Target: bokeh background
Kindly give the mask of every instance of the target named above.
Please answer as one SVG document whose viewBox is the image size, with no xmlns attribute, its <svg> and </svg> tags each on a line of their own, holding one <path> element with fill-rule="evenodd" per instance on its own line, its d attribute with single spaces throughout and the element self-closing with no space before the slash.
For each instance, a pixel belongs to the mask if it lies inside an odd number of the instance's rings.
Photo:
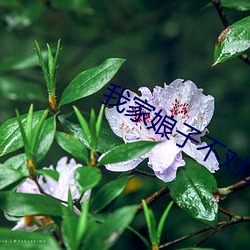
<svg viewBox="0 0 250 250">
<path fill-rule="evenodd" d="M 80 72 L 95 66 L 108 58 L 115 57 L 126 58 L 125 63 L 111 82 L 138 92 L 138 87 L 147 86 L 152 90 L 154 86 L 168 84 L 177 78 L 189 79 L 196 83 L 198 87 L 204 89 L 204 93 L 215 97 L 215 110 L 213 118 L 208 128 L 211 137 L 226 145 L 242 159 L 250 155 L 249 141 L 250 137 L 249 127 L 250 119 L 249 106 L 250 102 L 249 66 L 238 58 L 212 68 L 214 44 L 223 27 L 215 9 L 211 6 L 207 6 L 208 1 L 156 0 L 53 0 L 0 0 L 0 124 L 15 115 L 15 107 L 22 113 L 26 113 L 31 102 L 35 103 L 35 110 L 46 108 L 46 90 L 41 70 L 38 66 L 34 46 L 34 39 L 38 41 L 44 51 L 48 42 L 54 49 L 59 38 L 62 42 L 62 48 L 59 58 L 59 65 L 57 73 L 57 94 L 58 100 L 69 82 Z M 224 229 L 201 246 L 228 250 L 247 249 L 249 245 L 250 223 L 244 223 Z M 193 219 L 175 205 L 171 211 L 165 227 L 162 243 L 169 241 L 205 226 Z M 116 202 L 117 206 L 139 202 L 165 185 L 158 179 L 139 176 L 135 181 L 133 190 L 129 190 Z M 245 189 L 232 195 L 219 204 L 237 215 L 250 215 L 249 190 Z M 100 92 L 75 103 L 81 110 L 88 111 L 93 107 L 98 111 L 106 89 L 104 87 Z M 136 236 L 126 232 L 112 249 L 145 249 Z M 247 166 L 238 178 L 231 175 L 231 171 L 225 167 L 215 174 L 219 187 L 223 187 L 238 181 L 246 176 Z M 55 163 L 65 154 L 55 143 L 40 167 Z M 151 206 L 158 218 L 170 200 L 167 195 Z M 250 12 L 239 12 L 227 9 L 226 13 L 232 23 L 248 15 Z M 139 214 L 132 225 L 147 236 L 143 214 Z M 27 84 L 40 88 L 27 96 L 16 95 L 16 88 L 29 88 Z M 200 237 L 195 237 L 168 249 L 174 249 L 193 245 Z M 8 222 L 1 213 L 1 226 L 12 227 L 13 223 Z M 117 174 L 104 171 L 105 180 L 116 178 Z M 218 147 L 217 150 L 223 162 L 226 151 Z M 71 112 L 73 108 L 69 105 L 62 108 L 62 113 Z M 146 162 L 139 167 L 147 171 Z M 2 157 L 1 163 L 10 156 Z M 228 219 L 220 215 L 219 220 Z"/>
</svg>

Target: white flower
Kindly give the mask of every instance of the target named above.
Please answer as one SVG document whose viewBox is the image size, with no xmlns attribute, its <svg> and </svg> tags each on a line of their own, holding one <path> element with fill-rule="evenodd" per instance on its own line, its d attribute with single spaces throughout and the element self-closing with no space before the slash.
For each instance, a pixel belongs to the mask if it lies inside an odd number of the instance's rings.
<svg viewBox="0 0 250 250">
<path fill-rule="evenodd" d="M 129 90 L 130 97 L 130 101 L 120 107 L 120 109 L 125 109 L 125 113 L 119 113 L 116 107 L 109 109 L 105 108 L 105 115 L 111 127 L 115 134 L 123 139 L 125 143 L 140 140 L 144 140 L 163 141 L 153 148 L 150 152 L 143 156 L 133 160 L 116 164 L 107 164 L 106 168 L 112 171 L 127 171 L 133 169 L 146 158 L 149 158 L 148 166 L 153 169 L 157 177 L 166 182 L 174 180 L 176 176 L 177 168 L 185 165 L 185 161 L 183 160 L 182 151 L 207 168 L 209 171 L 214 172 L 218 169 L 218 161 L 212 151 L 206 161 L 203 161 L 209 149 L 197 150 L 197 146 L 201 147 L 208 144 L 200 141 L 200 137 L 204 135 L 207 127 L 212 117 L 214 110 L 214 99 L 211 95 L 206 96 L 202 93 L 203 89 L 197 89 L 196 85 L 191 81 L 185 81 L 181 79 L 177 79 L 169 85 L 162 87 L 156 86 L 152 93 L 148 88 L 144 87 L 140 88 L 141 97 Z M 135 113 L 134 116 L 126 116 L 126 114 L 132 114 L 126 111 L 131 110 L 131 106 L 135 106 L 134 97 L 145 101 L 156 109 L 153 111 L 143 110 L 149 115 L 145 116 L 145 122 L 142 118 L 136 122 L 132 121 L 138 119 L 138 113 Z M 166 129 L 168 138 L 161 134 L 155 134 L 160 125 L 160 121 L 154 128 L 148 129 L 154 123 L 156 123 L 157 119 L 153 120 L 157 113 L 163 117 L 166 115 L 173 118 L 176 122 L 174 129 Z M 188 139 L 184 147 L 181 147 L 187 138 L 179 132 L 187 135 L 192 132 L 192 128 L 188 127 L 185 123 L 202 132 L 200 135 L 196 135 L 191 137 L 199 142 L 199 146 Z M 158 132 L 164 132 L 162 126 Z M 166 120 L 171 123 L 171 120 Z"/>
<path fill-rule="evenodd" d="M 46 169 L 56 170 L 59 174 L 59 178 L 57 182 L 55 180 L 46 176 L 39 176 L 38 183 L 45 193 L 63 201 L 68 201 L 68 190 L 70 190 L 73 199 L 79 199 L 80 195 L 79 191 L 78 191 L 74 177 L 76 169 L 82 165 L 76 164 L 75 160 L 71 159 L 67 164 L 67 157 L 64 157 L 59 160 L 55 169 L 52 165 L 48 168 L 43 168 Z M 36 224 L 44 225 L 48 224 L 52 222 L 49 217 L 41 216 L 25 216 L 19 220 L 16 226 L 11 230 L 20 230 L 20 229 L 29 231 L 33 231 L 39 228 Z M 28 178 L 15 190 L 18 192 L 24 193 L 41 194 L 35 182 Z M 90 197 L 90 189 L 84 193 L 80 203 L 86 199 Z M 34 219 L 37 222 L 34 225 Z M 76 214 L 79 211 L 75 210 Z"/>
</svg>

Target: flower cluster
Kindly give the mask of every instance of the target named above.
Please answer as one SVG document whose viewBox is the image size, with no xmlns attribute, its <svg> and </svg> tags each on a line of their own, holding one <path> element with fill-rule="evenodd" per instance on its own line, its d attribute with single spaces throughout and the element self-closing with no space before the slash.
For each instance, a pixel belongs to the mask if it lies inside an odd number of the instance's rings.
<svg viewBox="0 0 250 250">
<path fill-rule="evenodd" d="M 68 190 L 70 190 L 73 199 L 77 199 L 81 196 L 77 188 L 76 183 L 74 179 L 75 172 L 78 167 L 81 167 L 81 165 L 76 163 L 74 159 L 70 159 L 69 163 L 67 157 L 64 157 L 59 160 L 55 169 L 52 165 L 48 168 L 43 168 L 46 169 L 55 170 L 59 173 L 59 177 L 57 181 L 49 177 L 45 176 L 41 176 L 38 178 L 38 182 L 44 193 L 52 196 L 58 199 L 66 202 L 68 198 Z M 41 216 L 25 216 L 19 220 L 16 226 L 11 230 L 23 230 L 32 231 L 36 230 L 40 226 L 46 225 L 52 222 L 49 217 Z M 28 178 L 15 190 L 22 193 L 41 194 L 35 182 Z M 89 198 L 90 194 L 90 190 L 85 192 L 80 202 L 84 201 L 85 199 Z"/>
<path fill-rule="evenodd" d="M 214 110 L 214 99 L 211 95 L 205 96 L 202 89 L 198 89 L 192 81 L 185 81 L 181 79 L 177 79 L 169 85 L 162 87 L 156 86 L 152 93 L 148 88 L 144 87 L 140 88 L 141 95 L 140 97 L 134 92 L 127 90 L 127 94 L 131 99 L 125 99 L 128 101 L 119 101 L 123 106 L 123 111 L 135 106 L 132 100 L 142 98 L 146 103 L 155 107 L 153 111 L 148 111 L 146 119 L 136 119 L 136 123 L 129 116 L 121 114 L 123 112 L 117 112 L 117 107 L 105 110 L 106 117 L 111 127 L 115 134 L 123 139 L 125 143 L 141 140 L 161 141 L 161 143 L 154 147 L 150 152 L 139 158 L 125 162 L 114 164 L 109 164 L 105 167 L 112 171 L 127 171 L 133 169 L 145 159 L 149 157 L 148 166 L 154 170 L 156 176 L 165 182 L 169 182 L 175 179 L 178 168 L 185 165 L 183 157 L 183 152 L 204 166 L 213 173 L 218 169 L 219 164 L 214 153 L 210 151 L 210 157 L 204 161 L 209 150 L 197 150 L 198 145 L 202 147 L 208 146 L 205 142 L 201 142 L 201 136 L 204 136 L 207 130 L 206 128 L 212 117 Z M 161 115 L 171 117 L 176 121 L 175 127 L 172 127 L 167 133 L 167 137 L 162 136 L 161 134 L 149 129 L 148 125 L 151 124 L 155 116 L 161 110 Z M 192 132 L 192 128 L 203 132 L 193 136 L 193 140 L 188 140 L 184 135 Z M 190 125 L 185 127 L 184 123 Z M 184 145 L 182 148 L 177 145 Z"/>
</svg>

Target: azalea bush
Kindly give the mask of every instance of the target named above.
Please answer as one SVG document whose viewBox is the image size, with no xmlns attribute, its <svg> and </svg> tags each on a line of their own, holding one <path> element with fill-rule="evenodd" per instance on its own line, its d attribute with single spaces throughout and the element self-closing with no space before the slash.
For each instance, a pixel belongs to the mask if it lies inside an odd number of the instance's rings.
<svg viewBox="0 0 250 250">
<path fill-rule="evenodd" d="M 133 249 L 168 249 L 178 243 L 195 236 L 197 240 L 183 244 L 190 249 L 208 249 L 199 247 L 205 242 L 209 242 L 211 236 L 229 226 L 250 221 L 250 214 L 240 214 L 220 205 L 229 195 L 248 186 L 250 182 L 247 158 L 239 157 L 240 152 L 235 152 L 216 137 L 214 131 L 210 129 L 216 108 L 215 98 L 200 87 L 198 83 L 191 79 L 184 80 L 177 77 L 171 82 L 151 87 L 141 85 L 138 91 L 133 91 L 115 80 L 125 63 L 132 64 L 123 58 L 109 58 L 94 67 L 85 69 L 71 78 L 59 96 L 58 91 L 60 75 L 60 62 L 63 58 L 62 41 L 59 39 L 54 49 L 48 43 L 46 50 L 44 44 L 34 41 L 35 55 L 27 59 L 9 60 L 0 64 L 0 72 L 4 75 L 0 80 L 1 91 L 10 99 L 21 98 L 39 99 L 41 106 L 31 103 L 26 107 L 13 109 L 13 116 L 2 123 L 0 127 L 0 155 L 1 159 L 0 186 L 0 205 L 5 221 L 10 221 L 12 227 L 0 227 L 0 249 L 111 249 L 116 249 L 122 237 L 130 239 L 137 239 Z M 237 4 L 233 1 L 211 1 L 218 13 L 224 26 L 215 43 L 213 66 L 241 57 L 243 66 L 250 66 L 249 58 L 246 53 L 250 46 L 250 20 L 248 16 L 230 24 L 222 7 L 228 7 L 239 10 L 250 10 L 247 0 Z M 46 91 L 36 85 L 24 83 L 20 74 L 20 79 L 8 76 L 8 71 L 32 67 L 38 63 L 40 67 L 39 75 L 43 74 Z M 176 228 L 181 228 L 183 223 L 170 223 L 184 211 L 192 220 L 195 226 L 198 220 L 199 229 L 190 225 L 189 231 L 175 239 L 168 236 Z M 215 173 L 227 168 L 228 174 L 233 175 L 235 181 L 226 187 L 219 188 Z M 77 12 L 82 5 L 76 1 L 70 6 L 59 1 L 48 1 L 48 5 L 60 9 L 69 9 Z M 90 110 L 80 107 L 79 101 L 93 95 L 95 102 Z M 140 186 L 161 187 L 148 194 L 139 191 Z M 91 7 L 86 3 L 84 10 L 91 13 Z M 44 164 L 51 159 L 51 154 L 54 158 L 54 164 Z M 56 157 L 59 149 L 62 157 Z M 30 17 L 31 12 L 22 13 Z M 41 6 L 38 2 L 34 9 Z M 143 223 L 145 231 L 140 229 Z M 216 247 L 210 244 L 210 249 Z M 226 216 L 222 221 L 221 215 Z"/>
</svg>

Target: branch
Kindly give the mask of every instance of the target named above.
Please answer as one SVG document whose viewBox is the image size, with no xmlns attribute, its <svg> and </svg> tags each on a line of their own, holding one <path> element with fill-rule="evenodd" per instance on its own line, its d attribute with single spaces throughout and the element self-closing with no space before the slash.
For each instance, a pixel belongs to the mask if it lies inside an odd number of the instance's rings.
<svg viewBox="0 0 250 250">
<path fill-rule="evenodd" d="M 221 1 L 219 0 L 211 0 L 211 2 L 215 7 L 221 20 L 225 29 L 226 28 L 231 25 L 230 24 L 230 23 L 226 15 L 225 14 L 225 13 L 221 4 Z M 247 54 L 241 54 L 239 57 L 245 62 L 249 65 L 250 65 L 250 60 Z"/>
<path fill-rule="evenodd" d="M 155 174 L 143 171 L 138 169 L 134 169 L 134 172 L 136 172 L 142 175 L 143 175 L 156 178 Z"/>
<path fill-rule="evenodd" d="M 225 221 L 221 222 L 219 226 L 215 229 L 210 232 L 206 235 L 193 246 L 193 247 L 197 247 L 198 246 L 208 239 L 210 237 L 219 231 L 226 227 L 230 225 L 237 224 L 242 222 L 246 222 L 250 221 L 250 217 L 248 216 L 239 216 L 235 215 L 230 221 Z"/>
<path fill-rule="evenodd" d="M 250 185 L 250 183 L 246 181 L 242 180 L 229 186 L 224 188 L 219 188 L 218 191 L 219 194 L 222 199 L 227 197 L 230 194 L 240 190 L 244 188 L 245 188 Z M 250 176 L 249 176 L 244 179 L 250 181 Z"/>
<path fill-rule="evenodd" d="M 210 232 L 199 241 L 193 246 L 195 247 L 199 245 L 205 241 L 207 239 L 217 232 L 230 225 L 234 224 L 238 224 L 238 223 L 250 221 L 250 217 L 246 216 L 245 217 L 234 215 L 230 221 L 226 221 L 220 222 L 218 223 L 218 227 Z M 164 248 L 178 243 L 194 236 L 209 230 L 213 229 L 212 227 L 208 226 L 207 226 L 189 234 L 179 238 L 167 243 L 160 245 L 159 248 Z"/>
<path fill-rule="evenodd" d="M 189 234 L 179 238 L 167 243 L 160 245 L 159 248 L 164 248 L 178 243 L 192 237 L 196 235 L 204 232 L 212 228 L 210 226 L 206 226 L 208 227 L 205 227 Z"/>
<path fill-rule="evenodd" d="M 149 205 L 151 204 L 166 194 L 169 193 L 169 189 L 166 185 L 166 187 L 164 187 L 157 191 L 147 198 L 145 200 L 146 204 Z M 137 210 L 136 214 L 140 213 L 143 209 L 143 205 L 141 202 L 139 205 L 138 203 Z"/>
</svg>

